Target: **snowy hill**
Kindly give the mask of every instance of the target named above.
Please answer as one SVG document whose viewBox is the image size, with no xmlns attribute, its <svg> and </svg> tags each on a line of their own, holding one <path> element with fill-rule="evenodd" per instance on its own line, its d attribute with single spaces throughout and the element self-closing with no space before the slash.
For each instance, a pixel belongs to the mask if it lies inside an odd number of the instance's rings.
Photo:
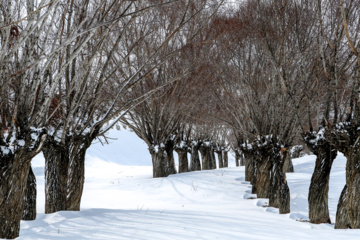
<svg viewBox="0 0 360 240">
<path fill-rule="evenodd" d="M 110 136 L 118 138 L 109 145 L 94 144 L 88 153 L 86 161 L 86 177 L 81 212 L 62 212 L 44 215 L 44 161 L 41 155 L 32 162 L 38 185 L 38 213 L 37 220 L 28 222 L 21 221 L 20 239 L 207 239 L 277 239 L 359 239 L 360 230 L 334 230 L 333 225 L 327 224 L 316 225 L 301 221 L 308 219 L 307 194 L 314 165 L 315 156 L 307 156 L 294 160 L 295 173 L 287 175 L 291 196 L 291 214 L 279 215 L 277 209 L 265 207 L 268 199 L 248 199 L 254 196 L 250 194 L 251 186 L 244 179 L 244 167 L 234 167 L 234 160 L 230 158 L 230 168 L 188 173 L 169 176 L 168 178 L 152 179 L 151 159 L 145 144 L 132 133 L 122 129 L 122 131 L 111 131 Z M 330 183 L 329 204 L 332 222 L 335 220 L 336 205 L 341 191 L 345 183 L 345 158 L 340 154 L 334 162 Z"/>
</svg>

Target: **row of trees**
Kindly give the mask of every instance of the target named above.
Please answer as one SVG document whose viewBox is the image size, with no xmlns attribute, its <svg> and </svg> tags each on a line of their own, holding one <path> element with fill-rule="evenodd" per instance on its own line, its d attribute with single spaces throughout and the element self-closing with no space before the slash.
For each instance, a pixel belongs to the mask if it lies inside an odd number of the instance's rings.
<svg viewBox="0 0 360 240">
<path fill-rule="evenodd" d="M 84 163 L 86 151 L 94 139 L 101 137 L 129 111 L 167 85 L 171 85 L 193 71 L 193 66 L 184 66 L 175 72 L 166 72 L 162 82 L 158 81 L 154 85 L 150 81 L 151 76 L 161 76 L 166 67 L 178 60 L 182 49 L 187 45 L 191 44 L 197 33 L 219 7 L 221 2 L 209 0 L 191 1 L 170 0 L 116 1 L 69 0 L 37 1 L 33 0 L 13 2 L 4 0 L 0 6 L 0 131 L 0 238 L 15 238 L 19 235 L 20 221 L 23 215 L 26 220 L 35 218 L 34 197 L 36 184 L 30 166 L 31 159 L 42 150 L 46 161 L 45 171 L 46 185 L 46 214 L 62 210 L 79 210 L 84 181 Z M 145 87 L 146 91 L 137 91 Z"/>
<path fill-rule="evenodd" d="M 129 127 L 147 144 L 152 158 L 154 177 L 165 177 L 176 172 L 173 155 L 175 150 L 179 156 L 179 172 L 216 168 L 215 155 L 218 154 L 219 167 L 227 167 L 227 154 L 231 146 L 235 153 L 237 165 L 245 164 L 246 180 L 253 182 L 253 193 L 270 199 L 269 205 L 280 209 L 280 213 L 290 212 L 290 198 L 285 173 L 292 170 L 289 149 L 301 139 L 318 156 L 309 191 L 309 216 L 312 223 L 330 222 L 327 201 L 329 174 L 338 150 L 347 156 L 346 185 L 339 201 L 336 228 L 359 228 L 359 187 L 360 176 L 358 152 L 360 55 L 358 34 L 360 26 L 358 15 L 360 4 L 358 0 L 339 1 L 281 0 L 247 0 L 237 4 L 214 0 L 149 0 L 129 1 L 61 0 L 45 1 L 28 0 L 24 2 L 3 1 L 0 5 L 0 138 L 0 238 L 14 238 L 18 236 L 21 218 L 34 219 L 36 215 L 35 202 L 36 184 L 30 165 L 31 159 L 42 150 L 45 158 L 46 214 L 63 210 L 79 210 L 84 180 L 84 164 L 86 151 L 95 138 L 106 138 L 105 133 L 119 122 Z M 189 165 L 188 152 L 191 156 Z"/>
</svg>

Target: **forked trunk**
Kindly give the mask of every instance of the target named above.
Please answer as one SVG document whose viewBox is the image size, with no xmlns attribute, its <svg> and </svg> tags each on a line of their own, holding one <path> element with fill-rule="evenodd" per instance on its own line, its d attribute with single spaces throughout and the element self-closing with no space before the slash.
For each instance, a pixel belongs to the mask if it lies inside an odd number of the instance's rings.
<svg viewBox="0 0 360 240">
<path fill-rule="evenodd" d="M 22 220 L 35 220 L 36 218 L 36 197 L 37 193 L 36 184 L 36 178 L 34 174 L 31 166 L 30 165 L 27 181 L 24 203 L 24 209 L 23 213 Z"/>
<path fill-rule="evenodd" d="M 219 168 L 223 168 L 224 167 L 223 160 L 222 151 L 215 151 L 218 157 Z"/>
<path fill-rule="evenodd" d="M 13 239 L 19 237 L 20 225 L 20 221 L 22 217 L 24 208 L 24 201 L 31 158 L 26 158 L 26 151 L 25 149 L 15 154 L 8 154 L 2 157 L 0 163 L 0 238 Z"/>
<path fill-rule="evenodd" d="M 68 146 L 64 146 L 54 141 L 48 141 L 43 148 L 43 152 L 45 160 L 45 212 L 46 214 L 60 211 L 67 210 L 67 185 L 68 175 L 69 153 L 70 151 Z"/>
<path fill-rule="evenodd" d="M 200 171 L 201 169 L 200 159 L 199 154 L 199 145 L 197 144 L 193 144 L 191 148 L 191 158 L 190 167 L 190 171 Z"/>
<path fill-rule="evenodd" d="M 228 165 L 228 151 L 223 151 L 223 167 L 226 167 L 227 169 Z"/>
<path fill-rule="evenodd" d="M 183 149 L 176 149 L 177 155 L 178 153 L 179 165 L 179 173 L 187 172 L 189 171 L 188 164 L 187 149 L 181 148 Z"/>
</svg>

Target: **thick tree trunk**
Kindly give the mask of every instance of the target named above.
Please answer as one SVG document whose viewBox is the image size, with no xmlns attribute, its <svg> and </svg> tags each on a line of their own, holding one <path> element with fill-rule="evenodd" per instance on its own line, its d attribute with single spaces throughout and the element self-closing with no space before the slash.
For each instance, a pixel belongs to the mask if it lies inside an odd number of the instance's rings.
<svg viewBox="0 0 360 240">
<path fill-rule="evenodd" d="M 241 156 L 238 150 L 233 151 L 235 152 L 235 159 L 236 167 L 239 167 L 240 165 L 240 163 L 241 159 L 240 161 Z"/>
<path fill-rule="evenodd" d="M 17 145 L 12 149 L 7 149 L 7 146 L 1 146 L 0 151 L 0 238 L 14 239 L 19 236 L 20 226 L 20 221 L 23 215 L 25 200 L 25 195 L 31 159 L 40 152 L 43 144 L 46 139 L 46 135 L 44 130 L 40 131 L 31 129 L 21 133 L 19 135 L 24 137 L 21 140 L 25 142 L 25 144 Z"/>
<path fill-rule="evenodd" d="M 346 184 L 345 186 L 341 193 L 337 207 L 336 217 L 335 224 L 335 229 L 347 229 L 351 227 L 350 224 L 350 222 L 347 203 L 348 195 L 348 189 Z"/>
<path fill-rule="evenodd" d="M 199 152 L 199 144 L 192 144 L 191 151 L 191 157 L 190 170 L 193 171 L 200 171 L 201 169 L 200 159 Z"/>
<path fill-rule="evenodd" d="M 269 206 L 279 208 L 279 214 L 285 214 L 290 212 L 290 193 L 286 178 L 286 167 L 283 166 L 287 160 L 289 152 L 285 150 L 286 151 L 281 151 L 282 155 L 280 153 L 276 153 L 271 156 L 272 167 L 270 180 L 269 197 Z"/>
<path fill-rule="evenodd" d="M 256 189 L 257 197 L 260 198 L 269 198 L 270 196 L 270 183 L 271 173 L 272 163 L 270 157 L 271 156 L 259 156 L 257 163 L 257 171 L 256 176 L 257 174 L 256 181 Z"/>
<path fill-rule="evenodd" d="M 153 178 L 166 177 L 170 174 L 168 174 L 167 159 L 167 155 L 164 149 L 158 148 L 160 149 L 156 149 L 150 150 L 151 158 L 152 156 L 153 170 Z"/>
<path fill-rule="evenodd" d="M 255 177 L 256 175 L 256 160 L 255 153 L 253 153 L 247 152 L 249 153 L 244 153 L 246 159 L 245 166 L 245 181 L 253 182 L 254 175 Z M 255 178 L 256 180 L 256 177 Z"/>
<path fill-rule="evenodd" d="M 68 146 L 64 146 L 54 141 L 48 141 L 43 148 L 43 152 L 45 160 L 45 214 L 61 211 L 67 210 L 67 186 L 68 176 L 69 154 L 70 150 Z"/>
<path fill-rule="evenodd" d="M 224 167 L 223 160 L 222 151 L 215 151 L 218 157 L 219 167 L 219 168 L 223 168 Z"/>
<path fill-rule="evenodd" d="M 24 209 L 23 213 L 22 220 L 35 220 L 36 218 L 36 197 L 37 193 L 36 184 L 36 178 L 30 165 L 27 181 L 24 203 Z"/>
<path fill-rule="evenodd" d="M 310 222 L 318 224 L 323 223 L 331 223 L 328 206 L 328 201 L 329 181 L 331 169 L 333 162 L 337 155 L 337 152 L 332 145 L 325 140 L 320 140 L 316 146 L 312 145 L 310 141 L 306 142 L 315 155 L 317 156 L 314 171 L 311 180 L 309 190 L 308 200 L 309 206 L 309 216 Z"/>
<path fill-rule="evenodd" d="M 201 145 L 199 149 L 201 154 L 202 162 L 202 170 L 208 170 L 213 168 L 211 168 L 212 162 L 212 150 L 210 144 L 206 142 Z"/>
<path fill-rule="evenodd" d="M 65 145 L 50 139 L 44 147 L 43 151 L 45 159 L 45 189 L 46 193 L 45 206 L 45 213 L 51 213 L 64 210 L 75 211 L 79 211 L 84 184 L 85 176 L 85 159 L 86 151 L 91 144 L 92 140 L 89 136 L 83 136 L 76 139 L 67 139 Z"/>
<path fill-rule="evenodd" d="M 223 151 L 223 167 L 227 168 L 228 166 L 228 151 Z"/>
<path fill-rule="evenodd" d="M 210 152 L 211 160 L 210 165 L 210 169 L 215 169 L 217 168 L 216 161 L 215 153 L 213 147 L 211 147 Z"/>
<path fill-rule="evenodd" d="M 346 169 L 346 185 L 343 191 L 339 200 L 337 212 L 338 214 L 336 218 L 337 221 L 335 227 L 338 228 L 345 228 L 360 229 L 360 156 L 359 145 L 355 143 L 355 147 L 350 145 L 344 153 L 347 158 Z"/>
<path fill-rule="evenodd" d="M 176 149 L 177 155 L 178 153 L 179 165 L 179 173 L 188 172 L 189 172 L 188 161 L 187 153 L 187 149 L 183 149 L 184 148 L 180 149 Z"/>
<path fill-rule="evenodd" d="M 20 221 L 22 217 L 24 208 L 24 201 L 27 182 L 31 159 L 27 159 L 23 156 L 26 154 L 24 149 L 21 153 L 15 154 L 9 154 L 1 158 L 0 165 L 0 238 L 13 239 L 19 237 L 20 225 Z"/>
<path fill-rule="evenodd" d="M 83 190 L 84 186 L 85 178 L 85 160 L 86 150 L 91 146 L 92 139 L 88 138 L 82 138 L 79 140 L 73 141 L 71 145 L 69 156 L 68 176 L 67 187 L 67 210 L 74 211 L 80 211 L 80 207 Z"/>
<path fill-rule="evenodd" d="M 294 168 L 293 164 L 292 159 L 290 156 L 289 154 L 289 156 L 288 163 L 286 172 L 289 173 L 293 173 L 294 172 Z"/>
<path fill-rule="evenodd" d="M 167 165 L 167 169 L 168 175 L 172 174 L 176 174 L 177 173 L 175 165 L 174 154 L 173 156 L 174 149 L 174 145 L 173 141 L 168 141 L 165 147 L 166 155 Z"/>
</svg>

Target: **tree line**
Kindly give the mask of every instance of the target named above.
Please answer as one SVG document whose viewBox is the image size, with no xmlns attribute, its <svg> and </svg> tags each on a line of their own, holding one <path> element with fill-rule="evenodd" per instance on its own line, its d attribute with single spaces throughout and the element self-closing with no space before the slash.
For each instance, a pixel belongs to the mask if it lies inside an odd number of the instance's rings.
<svg viewBox="0 0 360 240">
<path fill-rule="evenodd" d="M 286 181 L 286 172 L 293 171 L 290 155 L 290 148 L 302 141 L 317 157 L 309 191 L 309 218 L 312 223 L 330 222 L 327 201 L 329 178 L 332 163 L 338 151 L 343 152 L 347 159 L 346 172 L 346 184 L 339 200 L 335 228 L 360 228 L 359 201 L 359 113 L 360 43 L 358 34 L 360 29 L 358 0 L 338 1 L 283 0 L 279 1 L 247 0 L 237 4 L 214 0 L 145 0 L 131 1 L 61 0 L 16 2 L 4 0 L 0 5 L 0 72 L 0 238 L 17 238 L 21 219 L 31 220 L 36 218 L 36 181 L 30 165 L 32 158 L 42 151 L 45 158 L 45 213 L 51 213 L 63 210 L 79 211 L 84 181 L 85 152 L 96 138 L 106 142 L 106 132 L 120 123 L 133 131 L 147 144 L 152 160 L 154 177 L 164 177 L 176 173 L 174 151 L 179 155 L 179 173 L 228 166 L 228 152 L 232 149 L 235 153 L 237 167 L 245 164 L 246 180 L 252 183 L 252 192 L 269 199 L 269 206 L 278 207 L 281 214 L 290 212 L 290 191 Z"/>
</svg>

